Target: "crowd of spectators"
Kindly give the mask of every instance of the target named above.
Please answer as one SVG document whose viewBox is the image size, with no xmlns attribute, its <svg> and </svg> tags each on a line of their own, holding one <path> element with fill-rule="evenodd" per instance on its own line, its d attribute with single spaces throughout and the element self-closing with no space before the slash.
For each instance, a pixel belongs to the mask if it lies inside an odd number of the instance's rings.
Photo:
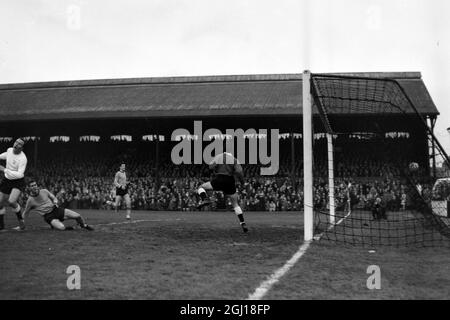
<svg viewBox="0 0 450 320">
<path fill-rule="evenodd" d="M 208 178 L 185 177 L 173 179 L 162 177 L 158 184 L 155 178 L 141 178 L 132 179 L 133 183 L 129 188 L 133 210 L 140 210 L 195 211 L 199 199 L 195 189 Z M 294 185 L 290 177 L 273 177 L 271 178 L 249 178 L 244 185 L 238 185 L 242 208 L 246 211 L 298 211 L 303 209 L 303 197 L 302 182 L 297 180 Z M 39 185 L 48 189 L 55 194 L 64 207 L 83 209 L 112 209 L 110 201 L 114 202 L 114 188 L 112 184 L 112 177 L 97 177 L 69 178 L 61 176 L 46 176 L 36 179 Z M 364 209 L 369 209 L 376 197 L 383 196 L 390 211 L 403 210 L 410 206 L 409 193 L 408 187 L 399 180 L 374 180 L 369 178 L 359 181 L 337 180 L 335 184 L 335 202 L 338 210 L 343 209 L 350 199 L 353 207 Z M 329 208 L 328 197 L 329 187 L 325 180 L 319 179 L 314 185 L 314 204 L 317 209 L 324 209 Z M 207 209 L 215 210 L 226 209 L 229 204 L 220 192 L 212 193 L 213 207 Z M 424 194 L 429 189 L 425 185 Z"/>
<path fill-rule="evenodd" d="M 121 162 L 126 163 L 128 176 L 132 183 L 129 187 L 133 210 L 154 210 L 195 211 L 199 200 L 196 191 L 199 185 L 211 177 L 207 165 L 175 165 L 166 157 L 171 154 L 162 148 L 158 167 L 154 160 L 154 154 L 137 149 L 124 148 L 117 154 L 117 149 L 106 146 L 95 146 L 74 152 L 73 148 L 41 154 L 37 163 L 32 163 L 27 170 L 27 175 L 35 178 L 40 186 L 48 189 L 57 196 L 62 205 L 69 208 L 88 209 L 111 209 L 111 203 L 114 199 L 113 177 Z M 363 209 L 370 209 L 376 197 L 382 197 L 389 210 L 404 210 L 411 205 L 410 189 L 401 176 L 400 168 L 405 168 L 410 161 L 408 151 L 393 152 L 380 152 L 376 144 L 369 144 L 359 141 L 350 141 L 336 148 L 335 157 L 335 200 L 337 209 L 344 208 L 350 202 L 352 206 Z M 297 211 L 303 208 L 302 156 L 297 146 L 294 162 L 291 157 L 288 150 L 281 148 L 280 167 L 277 175 L 266 177 L 259 175 L 260 165 L 244 165 L 244 173 L 247 183 L 238 186 L 242 208 L 246 211 Z M 314 166 L 314 204 L 317 209 L 329 208 L 326 153 L 322 152 L 322 156 L 316 156 Z M 210 210 L 224 210 L 229 205 L 221 192 L 212 193 L 214 202 Z M 315 143 L 316 149 L 327 148 L 323 140 Z M 388 149 L 384 142 L 384 151 L 395 150 L 395 144 Z M 424 185 L 423 190 L 425 195 L 429 192 L 430 186 Z"/>
</svg>

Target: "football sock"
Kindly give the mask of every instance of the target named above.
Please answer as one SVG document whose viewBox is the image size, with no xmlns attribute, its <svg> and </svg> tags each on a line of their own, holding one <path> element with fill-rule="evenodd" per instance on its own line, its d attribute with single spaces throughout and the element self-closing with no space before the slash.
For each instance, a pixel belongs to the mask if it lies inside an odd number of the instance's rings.
<svg viewBox="0 0 450 320">
<path fill-rule="evenodd" d="M 19 221 L 23 220 L 21 210 L 21 208 L 19 204 L 18 203 L 16 208 L 13 208 L 14 213 L 15 211 L 16 216 Z"/>
<path fill-rule="evenodd" d="M 241 224 L 245 222 L 244 219 L 243 213 L 241 208 L 239 207 L 241 206 L 238 206 L 234 208 L 235 213 L 237 216 Z"/>
<path fill-rule="evenodd" d="M 82 227 L 84 228 L 86 225 L 82 217 L 81 216 L 75 219 L 78 224 Z"/>
<path fill-rule="evenodd" d="M 201 199 L 202 200 L 204 201 L 206 199 L 207 195 L 205 189 L 204 189 L 200 187 L 198 190 L 199 195 Z"/>
</svg>

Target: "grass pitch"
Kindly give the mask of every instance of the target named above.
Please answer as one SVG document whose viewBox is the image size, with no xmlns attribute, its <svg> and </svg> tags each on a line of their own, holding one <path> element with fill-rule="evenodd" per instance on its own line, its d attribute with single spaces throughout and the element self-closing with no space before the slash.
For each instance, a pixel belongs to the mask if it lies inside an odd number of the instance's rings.
<svg viewBox="0 0 450 320">
<path fill-rule="evenodd" d="M 245 299 L 276 270 L 283 266 L 303 243 L 303 216 L 299 213 L 246 212 L 245 217 L 250 230 L 248 234 L 243 233 L 233 212 L 157 212 L 135 211 L 131 222 L 125 222 L 125 212 L 78 210 L 96 230 L 92 232 L 80 229 L 62 232 L 52 231 L 38 215 L 30 216 L 27 230 L 22 232 L 9 231 L 0 233 L 1 252 L 0 265 L 0 299 L 212 299 Z M 325 242 L 314 242 L 298 263 L 273 286 L 264 298 L 269 299 L 450 299 L 450 250 L 446 248 L 402 248 L 380 247 L 373 253 L 369 253 L 367 248 L 346 246 Z M 366 285 L 368 265 L 379 265 L 381 272 L 381 290 L 369 290 Z M 68 290 L 66 283 L 69 276 L 66 271 L 71 264 L 81 268 L 81 290 Z M 7 228 L 15 227 L 16 223 L 14 215 L 8 211 L 6 218 Z"/>
</svg>

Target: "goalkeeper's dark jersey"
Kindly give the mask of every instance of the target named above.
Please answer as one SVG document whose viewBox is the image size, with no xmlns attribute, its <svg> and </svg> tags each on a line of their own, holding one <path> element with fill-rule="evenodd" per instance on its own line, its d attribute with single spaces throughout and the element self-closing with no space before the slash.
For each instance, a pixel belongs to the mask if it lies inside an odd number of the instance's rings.
<svg viewBox="0 0 450 320">
<path fill-rule="evenodd" d="M 243 173 L 242 167 L 239 163 L 237 159 L 233 157 L 230 153 L 221 153 L 214 158 L 210 165 L 210 169 L 212 169 L 216 175 L 241 176 Z"/>
</svg>

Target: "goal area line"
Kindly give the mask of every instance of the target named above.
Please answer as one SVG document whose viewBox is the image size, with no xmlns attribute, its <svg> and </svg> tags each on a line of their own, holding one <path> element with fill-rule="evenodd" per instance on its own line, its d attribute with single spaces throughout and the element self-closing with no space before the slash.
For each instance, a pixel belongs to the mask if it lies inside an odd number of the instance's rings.
<svg viewBox="0 0 450 320">
<path fill-rule="evenodd" d="M 300 259 L 307 251 L 313 241 L 318 241 L 322 237 L 325 232 L 323 232 L 313 237 L 313 240 L 307 240 L 302 243 L 299 248 L 289 260 L 280 268 L 276 270 L 264 281 L 257 287 L 253 293 L 248 296 L 247 300 L 259 300 L 263 299 L 274 285 L 279 282 L 282 277 L 286 275 L 289 271 Z M 345 216 L 340 219 L 334 224 L 330 225 L 327 231 L 329 231 L 344 221 L 351 213 L 350 209 L 349 211 Z"/>
</svg>

